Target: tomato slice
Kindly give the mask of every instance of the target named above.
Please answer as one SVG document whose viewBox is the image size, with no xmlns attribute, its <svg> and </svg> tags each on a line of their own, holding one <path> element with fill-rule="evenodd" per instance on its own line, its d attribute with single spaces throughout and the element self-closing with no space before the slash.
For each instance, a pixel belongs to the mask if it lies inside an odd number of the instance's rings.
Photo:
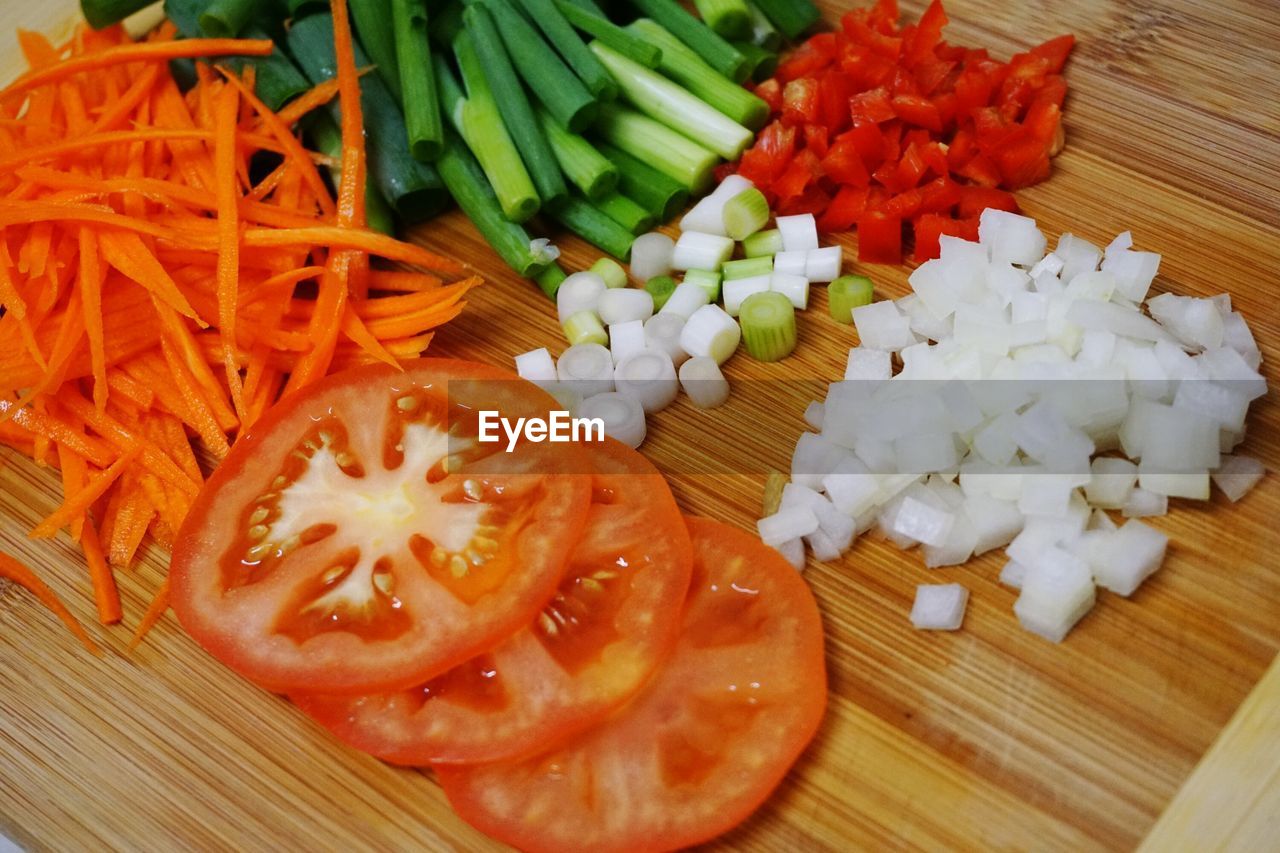
<svg viewBox="0 0 1280 853">
<path fill-rule="evenodd" d="M 557 404 L 540 389 L 504 371 L 464 361 L 425 358 L 402 373 L 381 365 L 339 373 L 279 405 L 239 440 L 198 497 L 180 532 L 171 561 L 172 606 L 186 630 L 217 659 L 272 691 L 368 692 L 406 688 L 442 672 L 519 631 L 550 598 L 586 518 L 591 488 L 576 445 L 522 442 L 509 454 L 504 443 L 477 442 L 479 411 L 496 410 L 508 417 L 544 417 Z"/>
<path fill-rule="evenodd" d="M 610 719 L 562 747 L 521 762 L 436 768 L 446 794 L 457 812 L 476 827 L 502 841 L 530 851 L 589 850 L 668 850 L 703 842 L 733 827 L 759 806 L 781 779 L 816 731 L 827 701 L 822 628 L 816 603 L 801 576 L 774 551 L 749 534 L 711 520 L 689 518 L 694 552 L 693 577 L 675 653 L 642 693 Z"/>
<path fill-rule="evenodd" d="M 575 548 L 557 593 L 530 626 L 494 649 L 412 690 L 361 697 L 303 695 L 292 697 L 299 707 L 348 744 L 393 763 L 412 765 L 486 761 L 530 755 L 595 723 L 637 691 L 670 652 L 678 634 L 680 609 L 689 586 L 693 554 L 688 533 L 665 479 L 643 456 L 611 440 L 589 446 L 588 463 L 593 471 L 593 497 L 585 532 Z"/>
</svg>

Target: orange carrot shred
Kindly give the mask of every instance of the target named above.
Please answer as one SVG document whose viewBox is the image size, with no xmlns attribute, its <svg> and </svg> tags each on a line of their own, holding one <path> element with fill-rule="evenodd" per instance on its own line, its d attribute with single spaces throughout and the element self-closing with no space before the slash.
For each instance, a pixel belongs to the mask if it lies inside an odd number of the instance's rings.
<svg viewBox="0 0 1280 853">
<path fill-rule="evenodd" d="M 235 355 L 235 330 L 239 285 L 239 229 L 237 204 L 236 149 L 235 133 L 240 102 L 239 91 L 231 85 L 220 92 L 215 109 L 215 178 L 217 190 L 217 216 L 219 239 L 217 271 L 217 300 L 219 332 L 222 342 L 224 365 L 231 398 L 238 418 L 243 420 L 245 412 L 241 377 Z M 238 84 L 234 77 L 229 77 L 232 82 Z"/>
<path fill-rule="evenodd" d="M 78 621 L 67 609 L 53 591 L 36 576 L 32 570 L 9 555 L 0 552 L 0 576 L 20 585 L 32 593 L 42 604 L 59 618 L 91 654 L 101 655 L 101 650 Z"/>
<path fill-rule="evenodd" d="M 134 650 L 139 646 L 145 637 L 163 617 L 169 609 L 170 603 L 170 580 L 167 576 L 162 582 L 146 612 L 140 621 L 129 644 L 129 649 Z"/>
<path fill-rule="evenodd" d="M 123 455 L 104 471 L 90 477 L 86 485 L 74 494 L 66 497 L 62 505 L 38 524 L 29 534 L 29 538 L 48 538 L 56 534 L 61 528 L 70 524 L 88 510 L 91 505 L 101 497 L 141 452 L 141 447 L 136 447 Z"/>
<path fill-rule="evenodd" d="M 100 622 L 105 625 L 117 624 L 123 618 L 118 589 L 112 569 L 108 564 L 96 529 L 90 520 L 84 526 L 81 542 L 94 591 Z"/>
</svg>

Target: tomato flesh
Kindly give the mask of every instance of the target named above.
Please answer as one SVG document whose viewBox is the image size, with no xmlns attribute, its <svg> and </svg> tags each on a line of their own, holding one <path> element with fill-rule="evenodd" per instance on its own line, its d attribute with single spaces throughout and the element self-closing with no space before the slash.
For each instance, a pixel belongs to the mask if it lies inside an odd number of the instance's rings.
<svg viewBox="0 0 1280 853">
<path fill-rule="evenodd" d="M 572 446 L 523 443 L 507 454 L 504 445 L 477 442 L 477 411 L 491 408 L 510 416 L 545 416 L 556 403 L 543 392 L 505 372 L 461 361 L 424 359 L 402 373 L 379 365 L 338 374 L 281 404 L 240 439 L 199 496 L 176 542 L 171 568 L 173 608 L 187 631 L 217 658 L 268 689 L 286 692 L 304 688 L 339 693 L 400 689 L 436 675 L 518 631 L 550 596 L 585 519 L 590 493 L 588 478 L 576 472 L 584 471 Z"/>
<path fill-rule="evenodd" d="M 678 613 L 689 585 L 692 557 L 689 535 L 665 480 L 641 455 L 611 440 L 585 447 L 593 481 L 593 499 L 582 539 L 577 543 L 557 592 L 529 627 L 492 650 L 410 690 L 361 697 L 294 695 L 297 705 L 348 744 L 388 761 L 407 765 L 486 761 L 528 755 L 595 723 L 637 691 L 671 650 L 679 627 Z"/>
<path fill-rule="evenodd" d="M 811 593 L 801 577 L 777 553 L 746 533 L 714 521 L 688 518 L 694 553 L 693 576 L 675 652 L 642 693 L 608 720 L 559 748 L 519 762 L 436 768 L 447 795 L 459 815 L 489 835 L 527 851 L 584 850 L 669 850 L 703 842 L 733 827 L 764 801 L 815 733 L 825 708 L 826 690 L 821 621 Z"/>
</svg>

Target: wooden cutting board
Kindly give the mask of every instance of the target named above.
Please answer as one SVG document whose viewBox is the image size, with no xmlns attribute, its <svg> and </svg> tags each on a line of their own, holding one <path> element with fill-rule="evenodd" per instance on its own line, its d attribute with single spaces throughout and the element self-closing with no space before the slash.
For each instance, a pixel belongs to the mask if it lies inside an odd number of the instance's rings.
<svg viewBox="0 0 1280 853">
<path fill-rule="evenodd" d="M 782 786 L 754 818 L 719 842 L 722 849 L 773 851 L 870 848 L 1124 849 L 1144 836 L 1275 656 L 1280 642 L 1280 479 L 1272 475 L 1240 504 L 1176 502 L 1172 515 L 1153 522 L 1172 539 L 1166 566 L 1129 601 L 1107 594 L 1060 647 L 1021 631 L 1011 612 L 1015 593 L 997 584 L 998 555 L 956 568 L 926 571 L 919 556 L 867 539 L 839 562 L 806 570 L 827 622 L 831 701 L 821 732 Z M 54 619 L 14 588 L 0 594 L 0 832 L 32 849 L 488 849 L 494 845 L 453 816 L 430 774 L 390 767 L 341 747 L 285 702 L 229 674 L 166 620 L 138 654 L 122 652 L 128 629 L 94 630 L 113 650 L 103 661 L 87 657 Z M 1000 57 L 1072 30 L 1080 41 L 1069 66 L 1068 143 L 1050 181 L 1019 196 L 1053 239 L 1065 229 L 1102 243 L 1130 228 L 1139 247 L 1165 255 L 1157 288 L 1201 296 L 1228 290 L 1258 337 L 1272 384 L 1280 358 L 1280 51 L 1280 12 L 1272 1 L 1081 0 L 1051 5 L 949 0 L 949 40 L 988 46 Z M 651 420 L 645 452 L 667 472 L 683 508 L 747 527 L 759 516 L 762 475 L 741 471 L 786 466 L 809 396 L 840 374 L 854 332 L 831 322 L 819 287 L 794 357 L 772 366 L 738 355 L 725 371 L 740 391 L 725 408 L 707 414 L 682 401 Z M 417 230 L 422 242 L 466 259 L 489 278 L 462 318 L 441 334 L 432 352 L 508 363 L 518 351 L 563 345 L 550 303 L 507 271 L 455 213 Z M 30 543 L 24 534 L 59 502 L 55 476 L 4 450 L 0 454 L 0 548 L 30 562 L 86 623 L 94 619 L 82 560 L 66 539 Z M 907 616 L 916 583 L 956 581 L 971 588 L 964 630 L 946 635 L 912 631 Z M 1280 467 L 1280 412 L 1274 393 L 1254 406 L 1244 451 Z M 135 622 L 163 573 L 165 554 L 154 551 L 121 581 L 128 621 Z M 1198 791 L 1231 791 L 1235 764 L 1215 760 L 1197 776 Z M 904 294 L 907 269 L 867 266 L 881 297 Z M 565 258 L 576 270 L 597 254 L 566 238 Z M 7 0 L 3 31 L 37 4 Z M 1273 834 L 1255 837 L 1253 849 L 1276 843 Z M 1264 699 L 1276 715 L 1275 688 Z"/>
</svg>

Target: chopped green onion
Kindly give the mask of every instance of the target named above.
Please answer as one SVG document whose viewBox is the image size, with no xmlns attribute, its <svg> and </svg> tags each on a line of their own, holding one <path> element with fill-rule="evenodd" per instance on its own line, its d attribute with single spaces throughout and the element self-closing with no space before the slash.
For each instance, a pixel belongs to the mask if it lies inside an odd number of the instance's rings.
<svg viewBox="0 0 1280 853">
<path fill-rule="evenodd" d="M 723 219 L 727 236 L 737 241 L 744 240 L 760 230 L 769 220 L 769 206 L 766 198 L 757 188 L 749 187 L 729 199 L 725 204 L 723 210 Z"/>
<path fill-rule="evenodd" d="M 615 77 L 623 93 L 640 111 L 685 135 L 725 158 L 732 160 L 740 156 L 753 139 L 752 132 L 729 118 L 665 77 L 627 58 L 598 41 L 592 41 L 591 49 Z"/>
<path fill-rule="evenodd" d="M 795 39 L 821 19 L 821 12 L 811 0 L 752 0 L 756 5 L 771 22 L 789 39 Z"/>
<path fill-rule="evenodd" d="M 538 124 L 530 104 L 516 74 L 493 19 L 484 5 L 474 2 L 464 10 L 463 17 L 467 30 L 471 35 L 505 124 L 518 149 L 544 205 L 553 205 L 565 198 L 568 191 L 553 152 Z"/>
<path fill-rule="evenodd" d="M 683 282 L 688 283 L 694 283 L 701 287 L 708 294 L 708 302 L 714 303 L 719 300 L 721 291 L 721 274 L 717 271 L 698 269 L 691 269 L 685 272 Z"/>
<path fill-rule="evenodd" d="M 438 157 L 442 142 L 442 129 L 437 92 L 429 46 L 429 21 L 425 0 L 391 0 L 395 37 L 395 46 L 406 126 L 408 132 L 410 149 L 415 158 L 424 161 L 431 161 Z"/>
<path fill-rule="evenodd" d="M 768 104 L 750 91 L 728 79 L 710 66 L 698 55 L 663 27 L 649 19 L 641 18 L 627 26 L 628 31 L 661 48 L 661 55 L 658 67 L 662 73 L 720 112 L 743 126 L 756 130 L 764 126 L 771 114 Z"/>
<path fill-rule="evenodd" d="M 668 221 L 688 200 L 689 192 L 680 182 L 612 145 L 598 144 L 596 148 L 618 168 L 619 176 L 618 190 L 639 204 L 662 221 Z"/>
<path fill-rule="evenodd" d="M 539 196 L 509 134 L 469 32 L 464 31 L 454 40 L 454 50 L 466 89 L 466 98 L 455 102 L 453 75 L 441 57 L 436 58 L 437 74 L 442 82 L 440 89 L 453 123 L 477 158 L 501 204 L 505 216 L 513 222 L 526 222 L 539 208 Z"/>
<path fill-rule="evenodd" d="M 83 16 L 93 29 L 99 30 L 121 21 L 151 4 L 155 0 L 81 0 L 80 6 Z"/>
<path fill-rule="evenodd" d="M 634 235 L 586 200 L 570 195 L 563 202 L 550 208 L 549 212 L 552 218 L 593 245 L 621 260 L 627 260 Z"/>
<path fill-rule="evenodd" d="M 637 235 L 648 231 L 655 223 L 655 216 L 634 201 L 617 192 L 611 192 L 594 202 L 595 206 L 620 225 L 632 233 Z"/>
<path fill-rule="evenodd" d="M 519 0 L 530 17 L 592 95 L 610 100 L 617 96 L 617 86 L 608 72 L 589 49 L 560 10 L 554 0 Z"/>
<path fill-rule="evenodd" d="M 588 271 L 598 274 L 604 281 L 609 289 L 626 288 L 628 278 L 625 269 L 613 259 L 602 257 L 595 262 Z"/>
<path fill-rule="evenodd" d="M 467 8 L 475 8 L 482 3 L 492 16 L 508 53 L 518 72 L 529 88 L 557 119 L 572 132 L 581 132 L 593 122 L 597 109 L 597 100 L 516 7 L 508 0 L 473 0 L 473 5 Z"/>
<path fill-rule="evenodd" d="M 750 42 L 744 42 L 734 41 L 734 45 L 748 59 L 749 75 L 750 79 L 755 82 L 761 82 L 773 76 L 777 69 L 779 61 L 778 53 Z"/>
<path fill-rule="evenodd" d="M 478 163 L 460 137 L 451 128 L 444 128 L 445 146 L 437 163 L 441 177 L 459 206 L 498 255 L 521 276 L 527 277 L 543 271 L 548 262 L 541 253 L 533 250 L 529 235 L 522 226 L 506 219 L 495 195 Z M 548 288 L 540 282 L 545 292 Z"/>
<path fill-rule="evenodd" d="M 751 30 L 750 15 L 743 0 L 693 0 L 694 6 L 705 23 L 716 33 L 728 39 L 736 39 L 746 36 Z"/>
<path fill-rule="evenodd" d="M 329 3 L 324 0 L 286 0 L 286 5 L 290 17 L 297 20 L 314 13 L 329 10 Z"/>
<path fill-rule="evenodd" d="M 830 314 L 837 322 L 848 324 L 853 322 L 852 309 L 871 304 L 873 297 L 873 283 L 868 277 L 859 275 L 846 275 L 833 280 L 827 288 Z"/>
<path fill-rule="evenodd" d="M 204 34 L 211 38 L 234 38 L 251 23 L 262 18 L 270 18 L 273 12 L 271 0 L 211 0 L 199 18 L 199 25 Z"/>
<path fill-rule="evenodd" d="M 593 343 L 604 346 L 608 344 L 608 336 L 598 316 L 592 311 L 579 311 L 568 318 L 561 326 L 570 345 Z"/>
<path fill-rule="evenodd" d="M 568 0 L 573 5 L 595 16 L 604 19 L 608 18 L 605 11 L 597 4 L 592 0 Z"/>
<path fill-rule="evenodd" d="M 547 110 L 539 105 L 536 109 L 537 118 L 565 177 L 590 200 L 597 201 L 614 190 L 618 183 L 618 168 L 585 139 L 579 135 L 571 133 L 558 123 Z"/>
<path fill-rule="evenodd" d="M 571 25 L 581 31 L 590 35 L 635 61 L 650 68 L 657 68 L 662 54 L 661 49 L 649 43 L 602 17 L 596 15 L 567 0 L 554 0 L 557 7 Z"/>
<path fill-rule="evenodd" d="M 533 279 L 545 295 L 554 300 L 560 286 L 568 276 L 557 262 L 553 261 L 541 271 L 534 275 Z"/>
<path fill-rule="evenodd" d="M 776 228 L 763 231 L 758 231 L 744 239 L 742 243 L 745 255 L 749 258 L 767 255 L 774 255 L 783 250 L 781 232 Z"/>
<path fill-rule="evenodd" d="M 605 140 L 636 158 L 651 163 L 653 167 L 679 182 L 690 192 L 702 192 L 711 182 L 713 169 L 717 162 L 715 154 L 659 122 L 616 104 L 604 104 L 595 128 Z"/>
<path fill-rule="evenodd" d="M 350 13 L 360 45 L 375 66 L 377 74 L 398 105 L 404 104 L 396 52 L 395 26 L 390 0 L 357 0 L 349 4 Z"/>
<path fill-rule="evenodd" d="M 658 311 L 667 303 L 677 286 L 677 282 L 670 275 L 654 276 L 645 282 L 644 289 L 653 297 L 654 311 Z"/>
<path fill-rule="evenodd" d="M 631 0 L 631 4 L 670 32 L 685 45 L 696 53 L 710 66 L 723 76 L 739 84 L 746 80 L 746 59 L 732 45 L 687 11 L 674 0 Z M 785 3 L 792 0 L 774 0 L 774 2 Z"/>
<path fill-rule="evenodd" d="M 773 256 L 758 256 L 750 258 L 725 262 L 722 266 L 723 279 L 726 281 L 771 274 L 773 270 Z"/>
<path fill-rule="evenodd" d="M 335 164 L 327 168 L 334 188 L 341 184 L 341 154 L 342 148 L 341 131 L 328 112 L 315 110 L 303 119 L 303 127 L 312 149 L 330 158 Z M 394 214 L 390 206 L 373 181 L 365 181 L 365 205 L 366 225 L 369 229 L 386 234 L 393 234 L 395 230 Z"/>
<path fill-rule="evenodd" d="M 775 292 L 763 292 L 751 295 L 742 303 L 739 314 L 743 340 L 749 354 L 758 360 L 768 362 L 781 360 L 793 352 L 797 342 L 795 308 L 786 296 Z"/>
<path fill-rule="evenodd" d="M 783 40 L 781 34 L 768 18 L 752 0 L 745 0 L 751 20 L 751 42 L 770 51 L 776 51 L 781 48 Z"/>
</svg>

